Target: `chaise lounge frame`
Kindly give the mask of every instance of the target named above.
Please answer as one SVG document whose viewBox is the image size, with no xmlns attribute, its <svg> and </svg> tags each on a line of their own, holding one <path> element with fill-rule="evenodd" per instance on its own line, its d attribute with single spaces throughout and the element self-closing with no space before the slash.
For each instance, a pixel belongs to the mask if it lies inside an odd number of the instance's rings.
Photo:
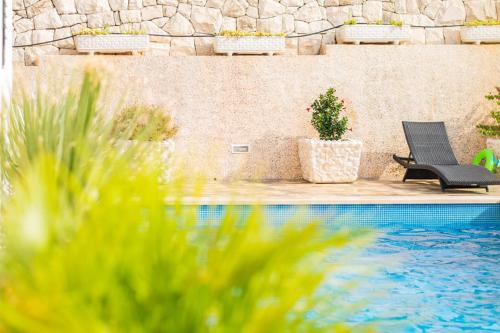
<svg viewBox="0 0 500 333">
<path fill-rule="evenodd" d="M 410 152 L 408 157 L 401 157 L 393 154 L 394 160 L 406 169 L 403 182 L 410 179 L 423 180 L 429 180 L 438 179 L 443 192 L 448 189 L 469 188 L 483 188 L 489 191 L 488 185 L 500 185 L 500 180 L 493 174 L 481 166 L 469 165 L 459 165 L 449 141 L 444 122 L 403 122 L 403 128 Z"/>
</svg>

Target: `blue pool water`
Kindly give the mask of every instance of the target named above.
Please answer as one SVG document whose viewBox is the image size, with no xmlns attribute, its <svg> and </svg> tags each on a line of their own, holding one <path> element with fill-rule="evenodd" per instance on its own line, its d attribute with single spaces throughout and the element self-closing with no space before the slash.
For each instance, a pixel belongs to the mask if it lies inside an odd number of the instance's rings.
<svg viewBox="0 0 500 333">
<path fill-rule="evenodd" d="M 351 289 L 344 300 L 351 303 L 366 299 L 367 304 L 359 308 L 354 318 L 347 318 L 354 323 L 375 322 L 382 332 L 500 332 L 500 225 L 466 226 L 462 228 L 452 227 L 401 228 L 377 230 L 378 238 L 375 244 L 351 261 L 351 267 L 357 267 L 359 272 L 368 267 L 368 272 L 360 273 L 359 287 Z"/>
<path fill-rule="evenodd" d="M 347 270 L 335 275 L 323 292 L 336 296 L 341 288 L 336 288 L 347 281 L 358 281 L 355 285 L 342 295 L 341 301 L 356 309 L 347 316 L 335 318 L 350 322 L 354 325 L 372 323 L 382 332 L 500 332 L 500 204 L 492 204 L 432 205 L 323 205 L 301 206 L 286 205 L 264 206 L 267 221 L 274 224 L 291 223 L 307 223 L 318 220 L 322 221 L 327 229 L 334 229 L 338 227 L 367 227 L 373 229 L 377 236 L 375 243 L 349 260 Z M 227 210 L 227 206 L 202 206 L 199 211 L 199 217 L 207 223 L 216 222 Z M 240 213 L 250 212 L 249 206 L 236 206 Z M 341 259 L 337 256 L 328 258 L 333 264 Z"/>
</svg>

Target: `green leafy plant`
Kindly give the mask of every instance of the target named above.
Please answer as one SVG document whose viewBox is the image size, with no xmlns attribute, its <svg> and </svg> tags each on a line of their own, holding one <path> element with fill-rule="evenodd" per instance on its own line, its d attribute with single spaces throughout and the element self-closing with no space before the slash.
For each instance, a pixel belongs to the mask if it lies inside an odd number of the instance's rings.
<svg viewBox="0 0 500 333">
<path fill-rule="evenodd" d="M 390 25 L 398 27 L 402 27 L 404 24 L 404 22 L 403 21 L 391 20 L 389 21 Z"/>
<path fill-rule="evenodd" d="M 311 123 L 318 132 L 320 140 L 341 140 L 348 128 L 348 121 L 347 117 L 341 115 L 342 111 L 345 111 L 344 101 L 338 99 L 335 95 L 335 89 L 329 88 L 325 94 L 321 94 L 318 99 L 316 99 L 308 110 L 313 109 Z"/>
<path fill-rule="evenodd" d="M 171 116 L 165 109 L 159 106 L 136 104 L 123 109 L 114 120 L 113 131 L 114 136 L 121 139 L 153 141 L 163 141 L 174 137 L 179 129 L 174 124 Z"/>
<path fill-rule="evenodd" d="M 491 93 L 485 96 L 486 99 L 493 102 L 494 106 L 494 110 L 491 111 L 491 116 L 495 122 L 495 124 L 484 124 L 476 125 L 480 133 L 485 136 L 496 137 L 500 137 L 500 87 L 496 87 L 496 92 Z"/>
<path fill-rule="evenodd" d="M 88 28 L 82 29 L 81 31 L 76 34 L 78 35 L 88 35 L 92 36 L 107 35 L 111 34 L 109 25 L 104 27 L 105 28 L 92 28 L 94 29 Z M 146 35 L 147 33 L 146 31 L 139 29 L 132 29 L 125 31 L 121 32 L 122 35 Z"/>
<path fill-rule="evenodd" d="M 466 26 L 491 26 L 500 25 L 500 20 L 489 19 L 487 20 L 478 20 L 466 22 L 463 24 Z"/>
<path fill-rule="evenodd" d="M 108 35 L 110 34 L 109 27 L 107 26 L 104 28 L 93 28 L 95 29 L 88 28 L 82 29 L 79 33 L 78 31 L 77 35 L 88 35 L 93 36 L 104 35 Z"/>
<path fill-rule="evenodd" d="M 390 20 L 389 24 L 397 27 L 401 27 L 405 24 L 402 21 Z M 349 19 L 344 22 L 345 25 L 354 25 L 358 24 L 357 20 L 355 19 Z M 385 25 L 385 22 L 382 20 L 375 20 L 377 21 L 370 22 L 367 24 L 384 25 Z"/>
<path fill-rule="evenodd" d="M 255 32 L 251 32 L 236 30 L 224 30 L 218 34 L 218 36 L 231 37 L 242 37 L 251 36 L 262 37 L 281 36 L 285 36 L 285 33 L 277 33 L 259 32 L 261 31 Z"/>
<path fill-rule="evenodd" d="M 318 224 L 303 225 L 291 223 L 281 227 L 266 225 L 262 214 L 256 207 L 249 216 L 230 209 L 223 218 L 206 223 L 199 219 L 198 207 L 181 205 L 182 182 L 162 187 L 157 181 L 162 167 L 153 163 L 138 163 L 135 155 L 121 153 L 114 149 L 109 123 L 99 115 L 106 113 L 99 107 L 101 82 L 94 71 L 86 71 L 80 88 L 46 103 L 42 90 L 26 101 L 14 104 L 23 109 L 14 116 L 15 124 L 7 123 L 5 135 L 9 149 L 2 149 L 2 162 L 6 156 L 12 164 L 4 164 L 17 172 L 10 173 L 11 193 L 2 198 L 0 222 L 5 233 L 5 246 L 0 253 L 0 332 L 304 332 L 348 332 L 354 329 L 331 316 L 341 310 L 334 296 L 321 292 L 325 283 L 342 265 L 342 260 L 365 245 L 370 236 L 364 232 L 340 231 L 325 233 Z M 12 155 L 11 148 L 21 149 L 22 154 Z M 337 254 L 335 264 L 324 259 Z M 22 125 L 25 116 L 36 118 Z"/>
<path fill-rule="evenodd" d="M 121 33 L 121 34 L 128 35 L 146 35 L 147 33 L 146 31 L 142 30 L 138 29 L 140 30 L 128 30 Z"/>
</svg>

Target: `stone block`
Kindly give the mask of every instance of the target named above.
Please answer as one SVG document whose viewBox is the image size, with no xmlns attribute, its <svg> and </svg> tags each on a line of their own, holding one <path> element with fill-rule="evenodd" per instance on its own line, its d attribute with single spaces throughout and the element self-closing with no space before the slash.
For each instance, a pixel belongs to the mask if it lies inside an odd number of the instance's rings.
<svg viewBox="0 0 500 333">
<path fill-rule="evenodd" d="M 250 31 L 248 32 L 256 31 L 257 27 L 257 19 L 246 16 L 241 17 L 237 18 L 237 30 L 244 31 Z"/>
<path fill-rule="evenodd" d="M 35 28 L 38 29 L 54 29 L 63 27 L 63 24 L 55 8 L 52 8 L 38 15 L 33 18 Z"/>
<path fill-rule="evenodd" d="M 171 44 L 170 55 L 173 56 L 185 56 L 196 55 L 196 51 L 195 47 L 194 38 L 188 37 L 190 38 L 173 38 Z"/>
<path fill-rule="evenodd" d="M 108 0 L 75 0 L 76 8 L 78 13 L 83 14 L 91 14 L 98 13 L 106 11 L 110 11 L 111 9 L 109 5 Z"/>
<path fill-rule="evenodd" d="M 323 15 L 321 9 L 323 7 L 319 7 L 319 5 L 315 2 L 310 2 L 302 7 L 298 9 L 298 10 L 294 15 L 295 19 L 306 22 L 310 22 L 317 21 L 323 19 Z"/>
<path fill-rule="evenodd" d="M 194 33 L 194 29 L 190 21 L 185 17 L 179 13 L 177 13 L 171 18 L 169 20 L 162 29 L 169 33 L 175 35 L 191 35 Z"/>
<path fill-rule="evenodd" d="M 128 8 L 128 0 L 107 0 L 109 1 L 109 5 L 111 9 L 111 10 L 116 11 L 123 10 L 127 10 Z"/>
<path fill-rule="evenodd" d="M 14 29 L 16 33 L 22 33 L 34 29 L 34 24 L 32 20 L 25 18 L 21 18 L 14 23 Z"/>
<path fill-rule="evenodd" d="M 443 28 L 428 28 L 425 30 L 426 38 L 426 44 L 444 44 L 444 39 Z"/>
<path fill-rule="evenodd" d="M 207 7 L 193 6 L 191 16 L 191 21 L 195 31 L 201 33 L 206 33 L 211 34 L 219 32 L 222 25 L 222 16 L 221 11 L 217 9 Z"/>
<path fill-rule="evenodd" d="M 196 55 L 206 55 L 204 56 L 214 55 L 213 40 L 213 38 L 204 37 L 202 38 L 195 38 Z"/>
<path fill-rule="evenodd" d="M 139 10 L 123 10 L 119 11 L 120 20 L 122 24 L 129 23 L 139 23 L 142 21 L 141 16 L 141 11 Z"/>
<path fill-rule="evenodd" d="M 425 44 L 426 40 L 426 37 L 425 28 L 412 28 L 410 31 L 410 44 Z"/>
<path fill-rule="evenodd" d="M 496 19 L 497 17 L 495 2 L 492 0 L 466 0 L 464 2 L 466 14 L 466 21 L 484 20 L 491 19 Z"/>
<path fill-rule="evenodd" d="M 96 28 L 103 28 L 107 26 L 111 26 L 115 25 L 115 21 L 113 12 L 109 11 L 105 12 L 93 14 L 89 14 L 87 17 L 88 21 L 87 22 L 88 27 L 93 29 Z"/>
<path fill-rule="evenodd" d="M 462 30 L 458 27 L 456 28 L 454 27 L 450 28 L 444 28 L 443 32 L 444 36 L 444 40 L 445 44 L 461 44 L 460 30 Z"/>
<path fill-rule="evenodd" d="M 283 23 L 282 20 L 282 16 L 275 16 L 277 17 L 262 19 L 257 19 L 257 30 L 259 31 L 271 33 L 278 33 L 282 32 Z"/>
<path fill-rule="evenodd" d="M 33 33 L 33 44 L 48 42 L 52 41 L 54 38 L 54 30 L 34 30 Z"/>
<path fill-rule="evenodd" d="M 260 19 L 275 17 L 275 16 L 283 14 L 285 11 L 285 7 L 277 1 L 271 0 L 260 0 L 258 6 L 259 18 L 262 18 Z"/>
<path fill-rule="evenodd" d="M 320 51 L 322 43 L 322 36 L 318 35 L 314 35 L 310 36 L 304 37 L 299 38 L 298 45 L 298 53 L 301 55 L 316 55 L 320 53 Z"/>
<path fill-rule="evenodd" d="M 141 11 L 142 20 L 145 21 L 150 21 L 150 20 L 158 18 L 163 17 L 163 7 L 160 5 L 156 5 L 154 6 L 150 6 L 142 8 Z"/>
<path fill-rule="evenodd" d="M 74 0 L 53 0 L 53 4 L 54 4 L 59 14 L 73 14 L 77 12 L 75 2 Z"/>
<path fill-rule="evenodd" d="M 222 13 L 224 16 L 233 17 L 238 18 L 236 17 L 244 16 L 246 12 L 246 8 L 248 7 L 248 3 L 247 3 L 242 0 L 226 0 L 222 8 Z"/>
<path fill-rule="evenodd" d="M 369 0 L 363 3 L 363 17 L 369 22 L 374 22 L 382 19 L 382 2 L 378 1 Z"/>
<path fill-rule="evenodd" d="M 464 4 L 462 0 L 443 0 L 443 5 L 438 12 L 435 23 L 438 25 L 442 25 L 461 24 L 465 21 L 466 13 Z"/>
</svg>

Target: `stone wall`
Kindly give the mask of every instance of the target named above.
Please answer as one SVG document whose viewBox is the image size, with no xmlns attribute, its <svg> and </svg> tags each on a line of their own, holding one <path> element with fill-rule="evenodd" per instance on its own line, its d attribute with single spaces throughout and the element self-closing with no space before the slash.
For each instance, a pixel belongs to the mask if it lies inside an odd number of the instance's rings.
<svg viewBox="0 0 500 333">
<path fill-rule="evenodd" d="M 297 144 L 299 137 L 318 137 L 310 123 L 311 114 L 305 110 L 315 98 L 329 87 L 336 87 L 338 96 L 345 100 L 352 130 L 348 135 L 363 141 L 360 175 L 365 178 L 401 178 L 402 168 L 392 160 L 392 153 L 406 155 L 408 151 L 400 121 L 445 121 L 453 147 L 460 162 L 469 163 L 473 155 L 485 147 L 485 140 L 477 132 L 475 125 L 489 118 L 490 105 L 483 96 L 500 84 L 500 45 L 483 46 L 467 45 L 368 45 L 357 47 L 349 45 L 330 45 L 327 50 L 330 55 L 290 57 L 283 56 L 205 57 L 59 56 L 44 56 L 40 66 L 17 66 L 15 73 L 15 84 L 45 82 L 58 91 L 57 87 L 74 78 L 74 71 L 83 68 L 86 61 L 102 62 L 108 69 L 112 86 L 108 96 L 131 103 L 137 102 L 161 105 L 172 112 L 180 129 L 176 140 L 177 152 L 186 164 L 185 171 L 189 177 L 198 170 L 210 178 L 225 179 L 299 179 L 301 175 Z M 231 144 L 250 144 L 250 154 L 231 154 Z"/>
<path fill-rule="evenodd" d="M 399 20 L 409 24 L 429 27 L 461 23 L 478 19 L 495 19 L 500 17 L 500 0 L 230 0 L 13 0 L 14 11 L 15 45 L 22 45 L 50 41 L 75 34 L 85 27 L 94 28 L 110 26 L 112 32 L 121 32 L 136 29 L 141 29 L 153 34 L 170 34 L 191 35 L 195 33 L 214 33 L 224 30 L 283 32 L 290 34 L 300 34 L 321 31 L 355 17 L 360 22 Z M 209 54 L 213 52 L 211 38 L 161 38 L 155 39 L 162 43 L 161 54 L 180 55 Z M 459 43 L 458 28 L 414 28 L 412 34 L 413 43 L 439 44 L 444 43 Z M 299 39 L 287 39 L 289 53 L 318 54 L 321 44 L 335 43 L 335 31 L 319 36 L 304 37 Z M 26 57 L 29 63 L 37 54 L 68 54 L 73 52 L 74 41 L 70 39 L 45 46 L 15 50 L 15 55 L 18 60 Z"/>
</svg>

